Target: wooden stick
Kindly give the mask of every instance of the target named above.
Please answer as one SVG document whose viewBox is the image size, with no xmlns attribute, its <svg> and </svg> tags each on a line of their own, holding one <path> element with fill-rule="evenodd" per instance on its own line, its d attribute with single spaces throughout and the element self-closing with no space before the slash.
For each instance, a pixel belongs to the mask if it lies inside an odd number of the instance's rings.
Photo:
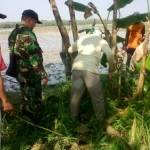
<svg viewBox="0 0 150 150">
<path fill-rule="evenodd" d="M 115 54 L 117 45 L 117 22 L 116 24 L 117 16 L 117 0 L 112 0 L 114 1 L 114 5 L 113 16 L 112 31 L 112 38 L 111 45 L 113 53 Z"/>
<path fill-rule="evenodd" d="M 32 126 L 43 130 L 51 133 L 64 138 L 68 138 L 66 137 L 62 134 L 58 132 L 50 130 L 50 129 L 43 127 L 39 125 L 33 123 L 24 119 L 17 115 L 15 115 L 15 119 L 16 118 L 23 122 L 27 123 L 27 124 Z M 70 137 L 72 138 L 70 139 L 77 140 L 77 138 Z"/>
<path fill-rule="evenodd" d="M 66 61 L 67 63 L 65 67 L 66 69 L 66 75 L 69 79 L 71 76 L 71 68 L 72 64 L 71 63 L 71 58 L 68 52 L 68 50 L 70 46 L 70 41 L 68 33 L 66 27 L 65 27 L 60 15 L 58 8 L 56 4 L 56 1 L 54 0 L 49 0 L 50 4 L 52 8 L 55 19 L 61 35 L 65 50 L 66 56 Z"/>
<path fill-rule="evenodd" d="M 150 11 L 149 0 L 147 0 L 148 14 L 148 29 L 144 42 L 144 55 L 142 60 L 142 64 L 140 72 L 140 74 L 137 86 L 136 92 L 134 98 L 140 97 L 139 98 L 143 95 L 142 94 L 144 86 L 145 77 L 146 67 L 146 63 L 148 51 L 148 47 L 150 34 Z"/>
<path fill-rule="evenodd" d="M 73 3 L 73 0 L 68 0 L 67 2 L 69 9 L 70 14 L 71 24 L 73 36 L 74 41 L 76 41 L 78 38 L 78 31 L 76 19 L 75 14 Z"/>
<path fill-rule="evenodd" d="M 150 30 L 148 29 L 149 31 L 147 33 L 146 37 L 144 41 L 144 55 L 142 60 L 142 64 L 140 72 L 140 74 L 137 86 L 136 92 L 134 98 L 139 97 L 143 96 L 142 95 L 144 84 L 146 69 L 146 63 L 148 51 L 149 38 L 150 34 Z M 149 28 L 150 28 L 150 22 L 149 24 Z"/>
</svg>

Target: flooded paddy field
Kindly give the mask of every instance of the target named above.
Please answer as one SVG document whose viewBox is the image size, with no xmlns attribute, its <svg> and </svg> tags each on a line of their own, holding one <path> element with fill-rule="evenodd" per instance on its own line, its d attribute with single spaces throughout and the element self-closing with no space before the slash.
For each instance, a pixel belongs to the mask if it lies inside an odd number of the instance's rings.
<svg viewBox="0 0 150 150">
<path fill-rule="evenodd" d="M 44 64 L 45 68 L 48 73 L 49 79 L 49 85 L 52 85 L 66 81 L 65 80 L 64 67 L 63 65 L 59 54 L 62 49 L 62 42 L 60 34 L 57 27 L 53 26 L 49 26 L 51 27 L 39 27 L 35 28 L 35 32 L 37 36 L 38 41 L 43 51 Z M 11 32 L 14 29 L 0 29 L 0 41 L 2 52 L 3 57 L 7 65 L 9 64 L 9 56 L 8 41 L 8 37 Z M 7 90 L 16 90 L 18 89 L 18 85 L 14 79 L 4 75 L 6 80 L 5 79 L 5 84 L 7 88 Z M 124 37 L 125 32 L 123 31 L 122 31 L 118 34 Z M 71 28 L 68 27 L 68 32 L 71 38 Z M 81 26 L 78 28 L 82 29 L 87 27 L 86 26 Z"/>
<path fill-rule="evenodd" d="M 61 52 L 61 37 L 56 27 L 39 27 L 35 29 L 35 32 L 37 36 L 38 40 L 43 51 L 44 63 L 45 64 L 49 63 L 50 62 L 59 62 L 61 61 L 59 55 L 60 50 Z M 8 58 L 9 54 L 8 43 L 8 37 L 10 33 L 13 29 L 0 29 L 0 41 L 2 49 L 3 56 L 7 64 L 8 64 L 9 60 Z"/>
</svg>

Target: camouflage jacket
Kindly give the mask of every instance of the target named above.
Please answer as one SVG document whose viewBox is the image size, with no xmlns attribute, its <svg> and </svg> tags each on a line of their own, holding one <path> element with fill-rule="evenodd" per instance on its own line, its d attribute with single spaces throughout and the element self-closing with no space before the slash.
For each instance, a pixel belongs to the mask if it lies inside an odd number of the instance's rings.
<svg viewBox="0 0 150 150">
<path fill-rule="evenodd" d="M 24 25 L 16 25 L 16 27 L 12 32 L 9 37 L 9 45 L 10 53 L 14 53 L 16 55 L 17 59 L 17 65 L 18 73 L 25 73 L 33 71 L 34 72 L 38 74 L 43 78 L 47 77 L 47 73 L 45 71 L 43 66 L 43 62 L 42 51 L 38 43 L 36 36 L 32 30 L 28 28 L 23 26 Z"/>
</svg>

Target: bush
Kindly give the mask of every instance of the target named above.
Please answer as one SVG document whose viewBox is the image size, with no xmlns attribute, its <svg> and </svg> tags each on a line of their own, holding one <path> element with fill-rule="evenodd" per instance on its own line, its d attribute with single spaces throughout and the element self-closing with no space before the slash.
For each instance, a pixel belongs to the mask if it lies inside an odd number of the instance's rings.
<svg viewBox="0 0 150 150">
<path fill-rule="evenodd" d="M 150 147 L 150 130 L 149 132 L 150 124 L 150 110 L 149 112 L 150 105 L 149 100 L 144 96 L 142 100 L 136 101 L 130 101 L 128 102 L 124 100 L 118 99 L 110 94 L 108 89 L 106 93 L 110 96 L 105 97 L 106 106 L 107 112 L 107 120 L 108 124 L 112 126 L 121 135 L 114 135 L 103 131 L 100 127 L 99 122 L 95 118 L 89 95 L 85 93 L 82 99 L 81 106 L 81 114 L 82 120 L 85 125 L 89 130 L 89 132 L 83 133 L 77 133 L 76 126 L 77 128 L 77 123 L 71 120 L 70 116 L 69 105 L 70 96 L 71 88 L 71 82 L 69 82 L 64 84 L 51 87 L 44 88 L 43 101 L 45 105 L 42 112 L 41 110 L 40 119 L 38 125 L 42 126 L 53 131 L 51 132 L 40 129 L 25 123 L 17 118 L 11 118 L 4 115 L 3 119 L 2 130 L 2 150 L 26 150 L 30 149 L 34 146 L 44 145 L 44 149 L 57 149 L 64 150 L 69 149 L 74 146 L 78 147 L 82 149 L 99 150 L 136 150 L 144 148 L 148 150 Z M 108 87 L 107 83 L 107 77 L 103 75 L 102 80 L 106 87 Z"/>
</svg>

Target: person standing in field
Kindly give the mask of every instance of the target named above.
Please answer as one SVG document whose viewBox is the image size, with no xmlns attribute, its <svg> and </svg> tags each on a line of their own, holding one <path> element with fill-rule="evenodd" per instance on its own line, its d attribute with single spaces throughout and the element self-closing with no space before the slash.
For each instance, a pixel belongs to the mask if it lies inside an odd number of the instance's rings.
<svg viewBox="0 0 150 150">
<path fill-rule="evenodd" d="M 127 28 L 126 39 L 125 45 L 127 53 L 127 64 L 128 68 L 130 66 L 130 62 L 132 57 L 134 53 L 136 48 L 142 43 L 144 39 L 145 29 L 145 25 L 141 22 L 137 22 L 131 25 Z M 136 12 L 135 15 L 137 14 Z"/>
<path fill-rule="evenodd" d="M 105 53 L 107 57 L 109 64 L 109 73 L 111 74 L 114 68 L 113 63 L 114 58 L 111 50 L 106 40 L 105 40 L 101 38 L 101 34 L 98 30 L 97 32 L 83 36 L 76 41 L 69 49 L 69 53 L 72 55 L 76 53 L 78 53 L 76 57 L 73 62 L 72 73 L 72 90 L 70 108 L 71 106 L 71 115 L 73 120 L 78 120 L 79 114 L 79 110 L 81 98 L 86 88 L 90 94 L 97 119 L 101 122 L 104 120 L 105 116 L 105 111 L 104 100 L 103 91 L 101 86 L 99 70 L 99 64 L 101 60 L 102 53 Z"/>
<path fill-rule="evenodd" d="M 21 24 L 20 25 L 16 25 L 16 27 L 12 32 L 9 37 L 9 43 L 10 53 L 14 54 L 15 56 L 16 68 L 16 78 L 20 85 L 21 92 L 22 96 L 22 105 L 21 109 L 23 114 L 27 116 L 31 119 L 35 119 L 38 115 L 37 114 L 41 109 L 42 105 L 41 101 L 42 97 L 42 83 L 46 85 L 48 81 L 47 73 L 46 72 L 43 66 L 43 62 L 42 51 L 39 45 L 35 34 L 33 31 L 37 23 L 40 24 L 42 23 L 39 20 L 38 15 L 35 11 L 31 10 L 25 10 L 22 14 Z"/>
<path fill-rule="evenodd" d="M 12 111 L 13 110 L 13 106 L 9 101 L 6 95 L 5 96 L 4 84 L 3 83 L 3 79 L 1 75 L 1 71 L 5 70 L 7 68 L 5 63 L 4 62 L 1 52 L 1 46 L 0 49 L 0 99 L 2 102 L 2 106 L 4 111 L 7 112 Z M 2 14 L 0 14 L 0 18 L 2 19 L 6 18 L 6 16 Z"/>
</svg>

